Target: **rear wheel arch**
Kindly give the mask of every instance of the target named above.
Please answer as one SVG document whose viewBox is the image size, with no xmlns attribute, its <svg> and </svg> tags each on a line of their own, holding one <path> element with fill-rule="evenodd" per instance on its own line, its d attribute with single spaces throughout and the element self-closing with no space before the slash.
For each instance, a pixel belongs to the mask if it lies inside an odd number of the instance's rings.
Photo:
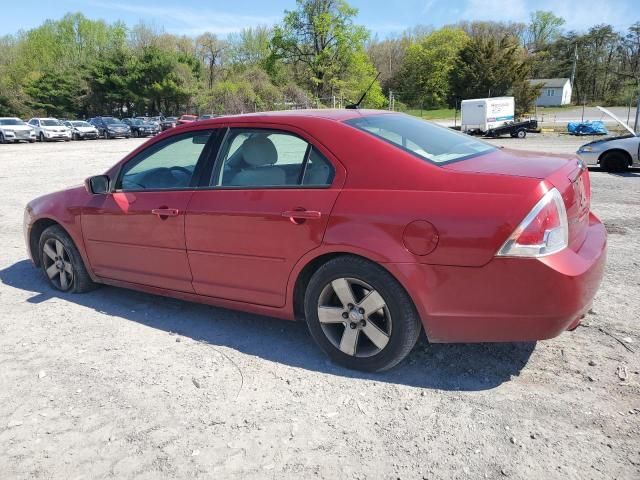
<svg viewBox="0 0 640 480">
<path fill-rule="evenodd" d="M 401 280 L 383 264 L 365 256 L 350 252 L 341 251 L 337 252 L 331 252 L 320 255 L 312 259 L 302 268 L 298 274 L 294 285 L 292 298 L 293 306 L 294 319 L 298 321 L 305 321 L 304 300 L 306 288 L 310 279 L 318 269 L 331 260 L 340 257 L 352 258 L 369 262 L 376 265 L 386 271 L 402 288 L 407 294 L 413 304 L 413 307 L 419 312 L 416 304 L 409 291 Z"/>
</svg>

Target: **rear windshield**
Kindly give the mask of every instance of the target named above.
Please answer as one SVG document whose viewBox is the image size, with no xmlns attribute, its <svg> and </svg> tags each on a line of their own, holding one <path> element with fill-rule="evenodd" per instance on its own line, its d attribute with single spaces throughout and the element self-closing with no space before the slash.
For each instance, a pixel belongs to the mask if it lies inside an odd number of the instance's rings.
<svg viewBox="0 0 640 480">
<path fill-rule="evenodd" d="M 358 117 L 344 122 L 354 127 L 371 134 L 420 158 L 436 164 L 443 164 L 468 158 L 496 150 L 494 146 L 453 130 L 404 114 L 384 114 Z"/>
</svg>

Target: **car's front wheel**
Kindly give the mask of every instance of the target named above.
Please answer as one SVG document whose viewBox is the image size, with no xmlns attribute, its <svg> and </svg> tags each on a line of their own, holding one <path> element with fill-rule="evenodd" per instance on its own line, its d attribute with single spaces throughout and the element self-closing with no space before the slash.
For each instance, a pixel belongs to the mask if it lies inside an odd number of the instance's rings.
<svg viewBox="0 0 640 480">
<path fill-rule="evenodd" d="M 39 245 L 41 267 L 51 286 L 58 290 L 65 292 L 82 293 L 93 289 L 97 286 L 91 279 L 85 267 L 81 256 L 71 238 L 60 226 L 55 225 L 45 229 L 40 238 Z"/>
<path fill-rule="evenodd" d="M 357 257 L 346 256 L 332 259 L 317 270 L 309 282 L 305 295 L 305 315 L 310 332 L 316 342 L 335 362 L 352 369 L 368 371 L 382 371 L 393 367 L 406 357 L 417 341 L 422 326 L 412 301 L 402 286 L 383 268 L 367 260 Z"/>
<path fill-rule="evenodd" d="M 617 151 L 613 151 L 604 154 L 601 159 L 600 163 L 603 169 L 610 172 L 621 172 L 627 170 L 629 165 L 629 161 L 628 160 L 623 153 Z"/>
</svg>

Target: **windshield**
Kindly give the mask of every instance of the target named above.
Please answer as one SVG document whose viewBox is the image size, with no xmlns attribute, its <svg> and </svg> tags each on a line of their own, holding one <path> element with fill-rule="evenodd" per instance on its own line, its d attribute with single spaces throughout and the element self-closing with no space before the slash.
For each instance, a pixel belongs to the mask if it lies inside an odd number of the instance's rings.
<svg viewBox="0 0 640 480">
<path fill-rule="evenodd" d="M 74 121 L 70 123 L 75 127 L 90 127 L 93 126 L 88 123 L 89 122 L 81 121 Z"/>
<path fill-rule="evenodd" d="M 12 118 L 10 119 L 0 119 L 0 125 L 25 125 L 25 123 L 21 120 L 16 118 Z"/>
<path fill-rule="evenodd" d="M 138 119 L 129 119 L 128 123 L 132 125 L 142 125 L 144 122 L 142 120 Z"/>
<path fill-rule="evenodd" d="M 177 118 L 175 117 L 165 117 L 167 118 L 164 120 L 169 121 L 173 122 L 176 121 Z"/>
<path fill-rule="evenodd" d="M 432 163 L 441 164 L 464 159 L 488 152 L 496 150 L 494 146 L 461 133 L 404 114 L 385 114 L 364 116 L 346 121 L 347 124 L 366 132 Z"/>
<path fill-rule="evenodd" d="M 103 120 L 105 124 L 112 124 L 121 123 L 121 121 L 119 119 L 111 117 L 104 117 Z"/>
<path fill-rule="evenodd" d="M 62 126 L 62 125 L 58 120 L 54 119 L 45 119 L 41 120 L 41 125 L 44 126 Z"/>
</svg>

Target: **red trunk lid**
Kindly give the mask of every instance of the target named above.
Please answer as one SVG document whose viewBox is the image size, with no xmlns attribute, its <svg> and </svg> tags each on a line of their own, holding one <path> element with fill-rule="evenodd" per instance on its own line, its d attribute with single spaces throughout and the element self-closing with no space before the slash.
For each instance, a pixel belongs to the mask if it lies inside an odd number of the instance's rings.
<svg viewBox="0 0 640 480">
<path fill-rule="evenodd" d="M 588 170 L 576 156 L 559 155 L 503 149 L 466 160 L 445 165 L 445 169 L 466 172 L 536 178 L 546 181 L 558 189 L 562 196 L 566 207 L 569 227 L 569 249 L 578 250 L 584 241 L 588 227 L 590 206 L 590 183 Z"/>
<path fill-rule="evenodd" d="M 503 149 L 499 149 L 494 152 L 478 156 L 462 161 L 446 164 L 443 168 L 463 172 L 472 172 L 488 174 L 495 174 L 543 179 L 565 166 L 569 160 L 566 156 L 526 151 Z"/>
</svg>

